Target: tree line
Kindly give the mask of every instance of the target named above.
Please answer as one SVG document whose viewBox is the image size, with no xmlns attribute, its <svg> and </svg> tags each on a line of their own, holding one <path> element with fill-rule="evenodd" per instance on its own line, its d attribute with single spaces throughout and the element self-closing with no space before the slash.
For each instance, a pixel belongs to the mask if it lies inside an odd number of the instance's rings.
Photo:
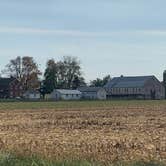
<svg viewBox="0 0 166 166">
<path fill-rule="evenodd" d="M 49 59 L 46 64 L 46 68 L 43 74 L 45 77 L 41 80 L 42 73 L 39 68 L 39 66 L 33 57 L 27 56 L 21 57 L 19 56 L 15 58 L 10 60 L 8 64 L 6 65 L 4 70 L 1 71 L 2 75 L 7 75 L 8 77 L 12 77 L 18 79 L 20 82 L 22 86 L 24 91 L 30 90 L 39 89 L 42 94 L 45 95 L 46 93 L 50 93 L 55 89 L 76 89 L 81 86 L 86 86 L 85 78 L 83 76 L 80 60 L 76 57 L 69 56 L 65 56 L 61 59 L 63 60 L 55 61 L 55 59 Z M 103 79 L 98 78 L 90 82 L 90 86 L 96 86 L 101 87 L 105 85 L 108 81 L 110 79 L 110 75 L 106 75 Z"/>
</svg>

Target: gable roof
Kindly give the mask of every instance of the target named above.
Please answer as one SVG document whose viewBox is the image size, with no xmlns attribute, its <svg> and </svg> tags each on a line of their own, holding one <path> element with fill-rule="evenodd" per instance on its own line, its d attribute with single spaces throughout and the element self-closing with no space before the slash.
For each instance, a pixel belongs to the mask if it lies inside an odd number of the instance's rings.
<svg viewBox="0 0 166 166">
<path fill-rule="evenodd" d="M 0 78 L 0 86 L 9 86 L 10 83 L 16 79 L 14 78 Z"/>
<path fill-rule="evenodd" d="M 100 89 L 104 89 L 101 87 L 79 87 L 78 90 L 82 92 L 96 92 L 97 93 Z"/>
<path fill-rule="evenodd" d="M 39 94 L 41 93 L 37 90 L 28 90 L 23 94 L 27 95 L 32 94 Z"/>
<path fill-rule="evenodd" d="M 76 90 L 62 89 L 57 89 L 53 90 L 56 91 L 62 94 L 66 94 L 64 95 L 68 94 L 71 95 L 69 94 L 73 95 L 71 94 L 77 94 L 81 95 L 82 93 L 80 91 Z"/>
<path fill-rule="evenodd" d="M 152 78 L 154 78 L 154 76 L 139 76 L 127 77 L 121 76 L 123 77 L 116 77 L 109 81 L 105 86 L 105 88 L 130 88 L 139 87 L 143 87 L 148 80 Z"/>
</svg>

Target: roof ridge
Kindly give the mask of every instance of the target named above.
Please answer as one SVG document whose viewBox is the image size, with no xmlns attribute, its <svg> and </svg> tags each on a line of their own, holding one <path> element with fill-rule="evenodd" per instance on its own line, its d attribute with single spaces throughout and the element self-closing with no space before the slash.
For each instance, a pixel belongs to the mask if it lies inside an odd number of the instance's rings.
<svg viewBox="0 0 166 166">
<path fill-rule="evenodd" d="M 111 88 L 115 87 L 119 88 L 122 87 L 120 88 L 135 87 L 143 87 L 147 81 L 151 78 L 156 77 L 152 75 L 150 77 L 150 75 L 148 76 L 127 76 L 115 77 L 111 80 L 109 81 L 105 87 L 107 88 L 107 87 Z"/>
</svg>

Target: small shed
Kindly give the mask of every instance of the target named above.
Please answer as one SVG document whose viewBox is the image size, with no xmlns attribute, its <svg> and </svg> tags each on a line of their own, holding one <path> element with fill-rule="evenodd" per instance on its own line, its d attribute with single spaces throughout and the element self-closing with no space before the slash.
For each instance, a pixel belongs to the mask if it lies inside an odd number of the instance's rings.
<svg viewBox="0 0 166 166">
<path fill-rule="evenodd" d="M 36 100 L 40 99 L 40 92 L 36 90 L 30 90 L 26 91 L 23 95 L 23 97 L 26 99 L 32 100 Z"/>
<path fill-rule="evenodd" d="M 84 99 L 99 100 L 106 100 L 106 90 L 104 88 L 100 87 L 81 87 L 77 89 L 81 92 L 82 92 L 82 98 Z"/>
<path fill-rule="evenodd" d="M 77 90 L 63 89 L 55 89 L 50 95 L 50 99 L 57 100 L 77 100 L 81 99 L 82 94 L 81 92 Z"/>
</svg>

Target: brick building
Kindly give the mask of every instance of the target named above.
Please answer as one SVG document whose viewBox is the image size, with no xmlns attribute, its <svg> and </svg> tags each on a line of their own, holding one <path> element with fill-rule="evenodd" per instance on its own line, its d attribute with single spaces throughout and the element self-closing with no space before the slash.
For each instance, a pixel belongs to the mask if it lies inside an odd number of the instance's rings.
<svg viewBox="0 0 166 166">
<path fill-rule="evenodd" d="M 22 97 L 22 94 L 23 92 L 21 84 L 17 79 L 13 78 L 0 78 L 0 98 L 11 98 Z"/>
</svg>

